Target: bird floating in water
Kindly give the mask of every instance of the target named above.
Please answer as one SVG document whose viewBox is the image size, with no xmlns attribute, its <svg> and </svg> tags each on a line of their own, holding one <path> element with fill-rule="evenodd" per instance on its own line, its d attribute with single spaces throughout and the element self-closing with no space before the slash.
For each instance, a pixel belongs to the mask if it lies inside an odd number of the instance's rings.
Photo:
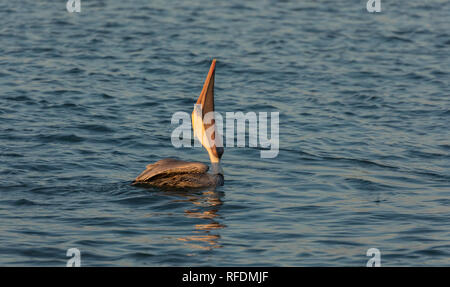
<svg viewBox="0 0 450 287">
<path fill-rule="evenodd" d="M 155 163 L 147 165 L 145 170 L 134 180 L 133 184 L 146 184 L 159 187 L 194 188 L 209 187 L 214 186 L 223 185 L 224 181 L 223 171 L 221 167 L 220 162 L 224 149 L 219 141 L 219 137 L 215 136 L 214 105 L 214 90 L 215 68 L 216 60 L 214 59 L 211 64 L 210 69 L 199 97 L 192 113 L 192 120 L 194 135 L 202 144 L 208 152 L 211 161 L 212 173 L 206 173 L 209 169 L 208 165 L 198 162 L 188 162 L 170 158 L 160 160 Z"/>
</svg>

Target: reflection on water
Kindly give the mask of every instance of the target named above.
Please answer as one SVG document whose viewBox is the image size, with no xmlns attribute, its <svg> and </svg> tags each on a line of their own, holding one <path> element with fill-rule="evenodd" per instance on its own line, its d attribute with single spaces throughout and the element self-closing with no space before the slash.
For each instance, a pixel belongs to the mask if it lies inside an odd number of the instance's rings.
<svg viewBox="0 0 450 287">
<path fill-rule="evenodd" d="M 221 199 L 223 192 L 217 192 L 214 187 L 205 191 L 190 193 L 178 193 L 186 198 L 178 201 L 190 202 L 194 205 L 189 207 L 184 211 L 186 216 L 190 218 L 197 218 L 204 219 L 205 223 L 194 225 L 195 231 L 193 231 L 199 235 L 192 235 L 179 238 L 177 239 L 184 242 L 191 248 L 206 250 L 210 250 L 214 248 L 221 248 L 220 242 L 220 235 L 217 230 L 224 228 L 226 226 L 217 221 L 220 216 L 218 213 L 223 203 Z"/>
</svg>

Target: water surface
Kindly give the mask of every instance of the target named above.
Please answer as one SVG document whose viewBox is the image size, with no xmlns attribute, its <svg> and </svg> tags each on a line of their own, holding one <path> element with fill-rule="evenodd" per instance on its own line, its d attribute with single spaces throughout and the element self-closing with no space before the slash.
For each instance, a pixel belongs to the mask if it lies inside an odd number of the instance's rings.
<svg viewBox="0 0 450 287">
<path fill-rule="evenodd" d="M 68 14 L 63 1 L 23 1 L 0 2 L 0 266 L 65 266 L 67 248 L 79 248 L 83 266 L 362 266 L 367 263 L 366 250 L 373 247 L 380 249 L 383 266 L 450 265 L 450 120 L 450 22 L 450 2 L 441 0 L 382 1 L 382 13 L 370 14 L 365 9 L 366 1 L 82 1 L 82 13 Z M 190 112 L 201 88 L 212 58 L 217 58 L 216 85 L 216 109 L 221 112 L 233 111 L 280 112 L 280 153 L 275 159 L 261 159 L 258 148 L 226 148 L 223 160 L 226 184 L 214 190 L 168 191 L 130 186 L 129 182 L 144 169 L 145 165 L 166 157 L 208 162 L 205 150 L 191 148 L 175 149 L 171 144 L 171 115 L 177 111 Z"/>
</svg>

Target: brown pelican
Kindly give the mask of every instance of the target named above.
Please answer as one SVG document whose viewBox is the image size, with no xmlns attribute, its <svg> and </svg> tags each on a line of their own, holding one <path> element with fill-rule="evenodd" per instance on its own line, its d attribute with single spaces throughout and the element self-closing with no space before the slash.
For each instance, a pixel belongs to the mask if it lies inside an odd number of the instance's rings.
<svg viewBox="0 0 450 287">
<path fill-rule="evenodd" d="M 134 180 L 133 184 L 147 184 L 160 187 L 195 188 L 223 185 L 224 179 L 220 161 L 224 150 L 221 144 L 219 144 L 219 137 L 215 138 L 215 123 L 213 115 L 214 109 L 214 88 L 215 68 L 216 60 L 214 59 L 211 64 L 210 69 L 199 97 L 192 113 L 192 120 L 194 135 L 200 141 L 207 151 L 211 162 L 212 172 L 207 174 L 209 167 L 205 164 L 198 162 L 188 162 L 169 158 L 161 160 L 155 163 L 147 165 L 145 170 Z"/>
</svg>

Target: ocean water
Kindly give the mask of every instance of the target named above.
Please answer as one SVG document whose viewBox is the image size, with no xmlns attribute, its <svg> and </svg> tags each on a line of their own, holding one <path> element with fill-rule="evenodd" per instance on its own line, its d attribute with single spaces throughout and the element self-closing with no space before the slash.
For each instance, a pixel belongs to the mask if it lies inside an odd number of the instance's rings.
<svg viewBox="0 0 450 287">
<path fill-rule="evenodd" d="M 81 1 L 81 13 L 67 13 L 65 1 L 0 1 L 0 266 L 66 266 L 68 248 L 80 249 L 82 266 L 366 266 L 368 248 L 380 249 L 382 266 L 450 266 L 450 2 L 443 0 L 382 1 L 382 13 L 371 14 L 366 11 L 366 1 L 143 1 Z M 191 112 L 213 58 L 217 58 L 216 77 L 216 110 L 224 113 L 229 111 L 280 112 L 280 149 L 277 158 L 261 159 L 259 148 L 226 147 L 223 159 L 225 185 L 216 189 L 181 191 L 134 187 L 129 184 L 148 164 L 166 157 L 208 162 L 207 152 L 198 148 L 174 148 L 171 143 L 171 115 L 177 111 Z"/>
</svg>

